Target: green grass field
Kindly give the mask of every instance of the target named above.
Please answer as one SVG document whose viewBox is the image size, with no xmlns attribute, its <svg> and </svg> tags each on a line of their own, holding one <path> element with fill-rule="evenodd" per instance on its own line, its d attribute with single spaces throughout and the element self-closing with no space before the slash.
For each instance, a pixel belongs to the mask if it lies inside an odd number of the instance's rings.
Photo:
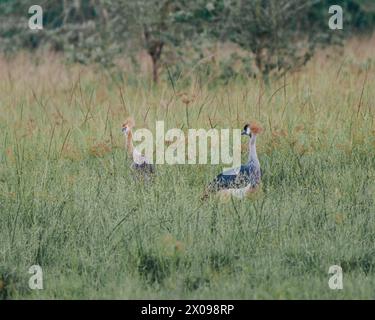
<svg viewBox="0 0 375 320">
<path fill-rule="evenodd" d="M 154 88 L 145 85 L 114 81 L 101 72 L 62 64 L 54 57 L 47 57 L 32 65 L 24 55 L 11 62 L 0 61 L 0 126 L 0 299 L 80 299 L 112 298 L 121 299 L 169 298 L 216 299 L 375 299 L 375 62 L 373 52 L 367 56 L 355 52 L 331 57 L 318 56 L 303 70 L 264 87 L 255 79 L 214 86 L 196 79 L 188 87 L 166 81 Z M 122 121 L 129 115 L 134 116 L 138 128 L 154 128 L 156 120 L 164 120 L 168 128 L 240 128 L 252 119 L 264 126 L 264 133 L 257 138 L 258 153 L 263 171 L 263 194 L 254 200 L 219 202 L 213 198 L 202 204 L 199 199 L 206 184 L 221 171 L 221 167 L 209 165 L 158 166 L 154 183 L 148 188 L 132 179 L 120 129 Z M 37 263 L 43 268 L 44 290 L 30 290 L 28 268 Z M 328 285 L 330 265 L 340 265 L 343 269 L 343 290 L 331 290 Z M 186 107 L 178 94 L 183 92 L 194 100 Z"/>
</svg>

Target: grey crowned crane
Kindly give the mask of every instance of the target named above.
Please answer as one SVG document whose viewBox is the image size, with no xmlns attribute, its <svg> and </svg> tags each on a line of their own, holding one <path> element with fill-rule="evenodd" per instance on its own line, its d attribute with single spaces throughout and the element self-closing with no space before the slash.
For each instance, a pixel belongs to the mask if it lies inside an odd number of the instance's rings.
<svg viewBox="0 0 375 320">
<path fill-rule="evenodd" d="M 248 162 L 239 168 L 230 170 L 220 174 L 208 185 L 202 199 L 206 199 L 211 194 L 215 194 L 222 199 L 228 198 L 232 196 L 241 199 L 253 196 L 260 188 L 259 188 L 261 181 L 261 170 L 256 148 L 256 140 L 257 136 L 262 130 L 260 126 L 256 124 L 246 124 L 241 134 L 249 137 L 249 155 Z"/>
<path fill-rule="evenodd" d="M 133 142 L 133 137 L 132 130 L 135 124 L 133 118 L 127 118 L 122 125 L 122 131 L 125 137 L 125 147 L 128 154 L 133 160 L 131 167 L 136 173 L 144 177 L 147 177 L 154 174 L 155 170 L 154 165 L 134 147 Z"/>
</svg>

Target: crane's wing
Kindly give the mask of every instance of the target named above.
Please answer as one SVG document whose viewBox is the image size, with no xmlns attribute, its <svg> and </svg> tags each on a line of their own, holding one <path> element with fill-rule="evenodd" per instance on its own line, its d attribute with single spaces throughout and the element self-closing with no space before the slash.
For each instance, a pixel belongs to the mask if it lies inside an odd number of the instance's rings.
<svg viewBox="0 0 375 320">
<path fill-rule="evenodd" d="M 150 161 L 137 150 L 135 149 L 133 152 L 133 162 L 131 166 L 131 168 L 137 170 L 137 171 L 141 171 L 145 173 L 154 173 L 155 171 L 155 167 L 154 165 L 150 163 Z"/>
<path fill-rule="evenodd" d="M 237 189 L 244 188 L 250 185 L 255 186 L 257 182 L 255 173 L 251 172 L 247 166 L 241 166 L 241 168 L 227 171 L 217 176 L 210 184 L 208 188 L 211 191 L 216 191 L 233 188 Z"/>
<path fill-rule="evenodd" d="M 142 171 L 146 173 L 153 173 L 155 172 L 155 168 L 154 165 L 149 163 L 144 162 L 140 164 L 134 163 L 131 166 L 131 168 L 136 170 L 138 171 Z"/>
</svg>

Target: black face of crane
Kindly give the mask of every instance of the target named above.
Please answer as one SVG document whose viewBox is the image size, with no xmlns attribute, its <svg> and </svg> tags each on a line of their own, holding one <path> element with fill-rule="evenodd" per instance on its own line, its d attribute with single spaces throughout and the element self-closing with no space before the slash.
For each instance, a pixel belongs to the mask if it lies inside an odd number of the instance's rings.
<svg viewBox="0 0 375 320">
<path fill-rule="evenodd" d="M 250 137 L 251 139 L 252 133 L 251 135 L 250 125 L 248 124 L 247 123 L 244 127 L 243 131 L 242 131 L 241 135 L 245 135 Z"/>
</svg>

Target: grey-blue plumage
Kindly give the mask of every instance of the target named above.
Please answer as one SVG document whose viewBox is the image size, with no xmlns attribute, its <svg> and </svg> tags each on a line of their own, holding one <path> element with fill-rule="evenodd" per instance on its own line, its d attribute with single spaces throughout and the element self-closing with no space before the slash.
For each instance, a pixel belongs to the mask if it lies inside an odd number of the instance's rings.
<svg viewBox="0 0 375 320">
<path fill-rule="evenodd" d="M 154 174 L 155 172 L 155 166 L 152 164 L 144 162 L 140 164 L 133 162 L 131 166 L 131 168 L 137 172 L 141 172 L 145 174 Z"/>
<path fill-rule="evenodd" d="M 251 160 L 245 165 L 242 165 L 239 169 L 235 170 L 230 170 L 220 174 L 211 182 L 208 188 L 210 192 L 215 192 L 226 189 L 239 189 L 247 187 L 254 188 L 260 183 L 261 177 L 261 172 L 260 168 L 255 161 Z"/>
</svg>

